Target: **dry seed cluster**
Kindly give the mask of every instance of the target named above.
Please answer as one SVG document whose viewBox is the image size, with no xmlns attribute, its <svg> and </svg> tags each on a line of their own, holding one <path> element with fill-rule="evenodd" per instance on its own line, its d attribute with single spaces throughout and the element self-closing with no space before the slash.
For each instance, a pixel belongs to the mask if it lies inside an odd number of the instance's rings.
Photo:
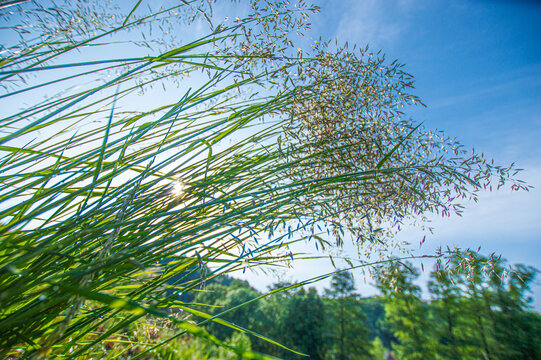
<svg viewBox="0 0 541 360">
<path fill-rule="evenodd" d="M 330 51 L 327 44 L 315 45 L 317 55 L 299 63 L 296 100 L 286 113 L 291 120 L 283 135 L 288 147 L 285 153 L 289 161 L 298 161 L 300 165 L 289 169 L 292 181 L 319 180 L 348 175 L 352 180 L 338 184 L 332 181 L 322 186 L 326 189 L 301 199 L 304 206 L 326 212 L 335 219 L 335 228 L 345 224 L 362 243 L 367 239 L 374 240 L 382 227 L 400 225 L 406 218 L 422 216 L 427 213 L 437 213 L 445 216 L 461 212 L 460 202 L 465 199 L 477 199 L 478 190 L 491 186 L 494 182 L 500 186 L 511 180 L 516 173 L 512 166 L 505 168 L 495 166 L 480 154 L 467 152 L 455 139 L 448 138 L 440 131 L 429 131 L 405 117 L 404 109 L 409 105 L 422 104 L 417 97 L 409 93 L 413 87 L 413 78 L 402 69 L 402 65 L 395 63 L 387 64 L 383 56 L 363 50 L 352 52 L 345 47 Z M 519 181 L 512 181 L 513 189 L 527 188 Z M 340 239 L 340 231 L 333 231 Z"/>
</svg>

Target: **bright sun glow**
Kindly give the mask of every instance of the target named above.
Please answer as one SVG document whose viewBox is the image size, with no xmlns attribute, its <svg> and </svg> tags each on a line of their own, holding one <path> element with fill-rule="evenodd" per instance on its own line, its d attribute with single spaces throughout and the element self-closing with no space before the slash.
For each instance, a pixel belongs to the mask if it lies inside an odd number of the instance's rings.
<svg viewBox="0 0 541 360">
<path fill-rule="evenodd" d="M 181 197 L 184 193 L 186 187 L 184 183 L 179 180 L 175 180 L 172 184 L 171 189 L 171 195 L 175 197 Z"/>
</svg>

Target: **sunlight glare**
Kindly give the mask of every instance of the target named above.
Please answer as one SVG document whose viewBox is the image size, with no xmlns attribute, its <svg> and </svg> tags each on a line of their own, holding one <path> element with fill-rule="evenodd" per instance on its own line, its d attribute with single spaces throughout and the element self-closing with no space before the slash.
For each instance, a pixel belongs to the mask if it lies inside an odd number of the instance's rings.
<svg viewBox="0 0 541 360">
<path fill-rule="evenodd" d="M 179 180 L 175 180 L 171 185 L 171 195 L 177 198 L 181 197 L 184 193 L 186 188 L 185 184 Z"/>
</svg>

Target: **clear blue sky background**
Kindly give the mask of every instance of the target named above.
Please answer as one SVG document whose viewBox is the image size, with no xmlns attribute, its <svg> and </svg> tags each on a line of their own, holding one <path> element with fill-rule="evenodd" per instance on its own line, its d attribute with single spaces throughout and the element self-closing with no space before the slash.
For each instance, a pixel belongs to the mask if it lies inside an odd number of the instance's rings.
<svg viewBox="0 0 541 360">
<path fill-rule="evenodd" d="M 481 246 L 482 254 L 499 253 L 511 263 L 522 263 L 541 268 L 541 2 L 464 0 L 456 1 L 414 0 L 343 0 L 339 1 L 325 1 L 321 12 L 313 18 L 312 32 L 307 35 L 308 40 L 316 40 L 319 35 L 361 45 L 369 44 L 373 50 L 382 49 L 389 60 L 398 59 L 416 79 L 416 93 L 426 104 L 428 108 L 416 108 L 408 114 L 416 120 L 423 121 L 427 127 L 441 129 L 503 165 L 516 161 L 517 165 L 525 170 L 521 177 L 536 188 L 527 193 L 512 193 L 506 190 L 483 193 L 478 204 L 467 204 L 463 218 L 434 219 L 435 233 L 429 237 L 422 252 L 429 253 L 439 245 L 456 245 L 463 248 Z M 284 273 L 285 280 L 301 280 L 333 270 L 328 261 L 296 262 L 292 271 Z M 275 279 L 257 274 L 243 275 L 255 286 L 262 289 Z M 399 234 L 402 239 L 417 245 L 423 233 L 414 229 L 407 229 Z M 358 290 L 365 295 L 374 293 L 374 289 L 364 284 L 371 281 L 357 275 Z M 536 310 L 541 310 L 541 281 L 538 277 L 534 286 Z M 320 289 L 328 285 L 327 281 L 317 285 Z"/>
</svg>

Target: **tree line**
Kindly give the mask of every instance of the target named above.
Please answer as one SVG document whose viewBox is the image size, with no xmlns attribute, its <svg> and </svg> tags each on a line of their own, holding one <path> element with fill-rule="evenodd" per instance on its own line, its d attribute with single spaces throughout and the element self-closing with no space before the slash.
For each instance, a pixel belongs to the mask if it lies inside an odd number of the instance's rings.
<svg viewBox="0 0 541 360">
<path fill-rule="evenodd" d="M 381 296 L 363 297 L 356 292 L 353 276 L 349 271 L 338 272 L 333 276 L 329 287 L 320 296 L 314 287 L 308 289 L 285 283 L 275 283 L 269 290 L 281 288 L 285 290 L 224 315 L 224 320 L 264 335 L 283 345 L 316 359 L 348 360 L 359 359 L 383 359 L 389 352 L 399 359 L 537 359 L 541 354 L 541 316 L 531 308 L 528 290 L 538 270 L 521 264 L 510 267 L 500 258 L 487 258 L 475 253 L 469 253 L 467 257 L 454 257 L 446 267 L 437 267 L 431 271 L 427 286 L 430 299 L 424 299 L 417 281 L 421 271 L 410 263 L 394 261 L 377 269 L 376 284 Z M 221 278 L 211 283 L 193 298 L 194 303 L 203 303 L 206 312 L 216 314 L 244 303 L 261 294 L 245 281 Z M 255 351 L 289 359 L 300 359 L 304 357 L 256 337 L 250 337 L 251 347 Z M 206 326 L 211 333 L 224 340 L 232 337 L 236 332 L 215 322 Z"/>
</svg>

